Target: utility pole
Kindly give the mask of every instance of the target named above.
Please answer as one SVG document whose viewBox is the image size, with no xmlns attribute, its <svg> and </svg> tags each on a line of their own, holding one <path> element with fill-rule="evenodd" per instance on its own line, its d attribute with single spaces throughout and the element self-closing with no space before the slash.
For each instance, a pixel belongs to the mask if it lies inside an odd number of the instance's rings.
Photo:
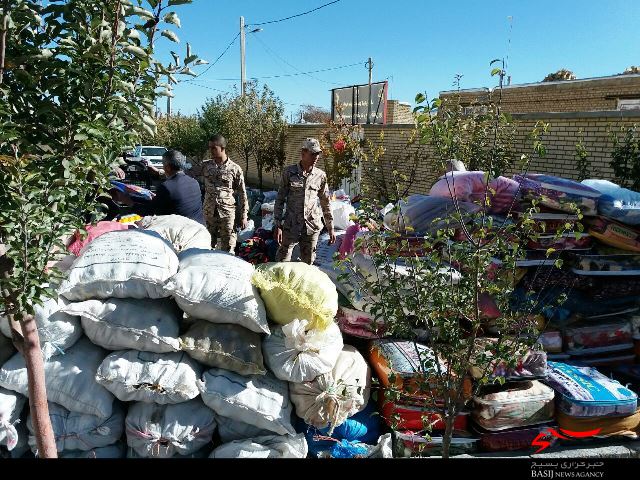
<svg viewBox="0 0 640 480">
<path fill-rule="evenodd" d="M 372 59 L 370 56 L 365 65 L 367 66 L 368 70 L 368 97 L 367 120 L 367 124 L 371 123 L 370 119 L 371 115 L 372 97 L 372 72 L 373 64 Z"/>
<path fill-rule="evenodd" d="M 242 15 L 240 18 L 240 44 L 241 66 L 241 94 L 243 98 L 245 95 L 246 67 L 245 69 L 245 29 L 244 18 Z"/>
<path fill-rule="evenodd" d="M 167 96 L 167 117 L 170 117 L 172 113 L 172 98 L 171 96 Z"/>
</svg>

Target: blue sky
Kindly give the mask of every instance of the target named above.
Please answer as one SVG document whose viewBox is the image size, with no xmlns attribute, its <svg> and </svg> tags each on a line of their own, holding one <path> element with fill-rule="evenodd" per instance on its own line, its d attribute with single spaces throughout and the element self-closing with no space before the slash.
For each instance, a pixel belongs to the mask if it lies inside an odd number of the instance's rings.
<svg viewBox="0 0 640 480">
<path fill-rule="evenodd" d="M 433 98 L 439 91 L 450 89 L 455 75 L 462 74 L 461 88 L 493 86 L 496 80 L 489 76 L 491 59 L 509 56 L 507 68 L 514 84 L 540 81 L 546 74 L 567 67 L 580 78 L 618 74 L 631 65 L 640 65 L 640 0 L 459 0 L 455 1 L 417 0 L 343 0 L 303 17 L 262 26 L 263 31 L 247 35 L 246 60 L 248 78 L 300 73 L 354 64 L 359 65 L 318 73 L 260 80 L 269 85 L 284 102 L 288 116 L 298 110 L 300 104 L 311 104 L 329 108 L 331 88 L 367 82 L 366 60 L 370 55 L 374 61 L 373 81 L 390 81 L 389 98 L 412 102 L 417 92 L 426 92 Z M 169 59 L 168 50 L 183 52 L 185 42 L 191 42 L 193 51 L 209 61 L 215 60 L 238 32 L 240 15 L 249 24 L 282 18 L 323 5 L 330 0 L 195 0 L 192 5 L 176 7 L 183 26 L 176 31 L 182 43 L 179 47 L 165 40 L 158 45 L 161 58 Z M 239 84 L 240 70 L 239 38 L 216 65 L 192 83 L 177 85 L 173 109 L 184 114 L 194 114 L 206 99 Z"/>
</svg>

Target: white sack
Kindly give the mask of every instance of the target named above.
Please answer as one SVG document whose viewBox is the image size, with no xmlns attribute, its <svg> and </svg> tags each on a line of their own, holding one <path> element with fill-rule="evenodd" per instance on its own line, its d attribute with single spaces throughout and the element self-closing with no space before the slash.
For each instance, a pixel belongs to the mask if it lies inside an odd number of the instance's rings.
<svg viewBox="0 0 640 480">
<path fill-rule="evenodd" d="M 272 374 L 248 376 L 243 376 L 224 370 L 214 368 L 204 373 L 203 380 L 198 383 L 204 403 L 215 411 L 218 415 L 242 422 L 283 435 L 288 434 L 295 434 L 295 430 L 291 422 L 292 406 L 290 402 L 287 383 L 277 379 Z"/>
<path fill-rule="evenodd" d="M 108 352 L 91 343 L 85 336 L 63 355 L 58 355 L 46 361 L 44 365 L 47 395 L 48 400 L 58 404 L 73 412 L 97 416 L 104 419 L 111 416 L 114 397 L 110 392 L 96 382 L 94 373 Z M 0 386 L 27 396 L 28 392 L 27 372 L 23 356 L 17 353 L 0 368 Z"/>
<path fill-rule="evenodd" d="M 6 446 L 9 451 L 13 450 L 18 445 L 19 435 L 16 426 L 19 422 L 21 414 L 27 402 L 27 398 L 24 396 L 12 391 L 0 387 L 0 446 Z"/>
<path fill-rule="evenodd" d="M 345 345 L 332 371 L 319 376 L 311 382 L 297 383 L 290 383 L 290 393 L 297 415 L 308 424 L 320 429 L 330 427 L 329 436 L 335 427 L 339 426 L 349 417 L 366 408 L 370 393 L 371 376 L 368 364 L 359 352 L 353 346 Z"/>
<path fill-rule="evenodd" d="M 318 376 L 332 370 L 342 350 L 343 344 L 342 334 L 338 326 L 333 322 L 326 330 L 311 329 L 307 330 L 308 320 L 296 320 L 282 327 L 277 327 L 274 332 L 263 340 L 263 353 L 267 365 L 277 378 L 291 382 L 298 383 L 312 380 Z"/>
<path fill-rule="evenodd" d="M 154 232 L 137 230 L 125 230 L 108 232 L 95 239 L 87 246 L 73 264 L 68 277 L 59 288 L 59 293 L 70 301 L 82 301 L 94 298 L 104 299 L 112 297 L 119 298 L 162 298 L 168 296 L 163 289 L 164 283 L 178 271 L 178 259 L 170 243 Z"/>
<path fill-rule="evenodd" d="M 224 444 L 216 448 L 211 454 L 209 458 L 306 458 L 308 451 L 308 446 L 304 434 L 298 434 L 294 436 L 278 436 L 274 435 L 264 436 L 242 440 L 238 440 Z"/>
<path fill-rule="evenodd" d="M 205 226 L 196 221 L 180 215 L 164 215 L 162 216 L 146 216 L 138 223 L 141 228 L 158 233 L 172 244 L 177 253 L 190 248 L 211 249 L 211 235 Z"/>
<path fill-rule="evenodd" d="M 132 349 L 160 353 L 174 352 L 180 350 L 178 338 L 180 322 L 183 314 L 172 299 L 120 299 L 112 298 L 103 301 L 95 299 L 77 303 L 71 303 L 62 309 L 66 312 L 81 317 L 82 326 L 88 338 L 95 344 L 109 350 L 117 350 Z"/>
<path fill-rule="evenodd" d="M 160 405 L 153 403 L 138 402 L 131 405 L 126 418 L 126 428 L 127 444 L 141 457 L 168 458 L 177 454 L 182 455 L 190 455 L 211 442 L 216 425 L 214 412 L 202 403 L 199 398 L 182 403 L 173 405 Z"/>
<path fill-rule="evenodd" d="M 273 433 L 268 430 L 262 429 L 250 424 L 218 415 L 216 415 L 216 421 L 218 425 L 218 434 L 222 443 L 228 443 L 237 440 L 242 440 L 259 436 L 272 435 Z"/>
<path fill-rule="evenodd" d="M 117 442 L 124 432 L 125 413 L 123 407 L 115 401 L 111 417 L 104 419 L 95 416 L 71 412 L 59 405 L 49 402 L 49 413 L 56 443 L 57 452 L 80 450 L 86 451 L 111 445 Z M 30 433 L 28 441 L 33 452 L 37 455 L 37 449 L 31 415 L 29 414 L 27 424 Z"/>
<path fill-rule="evenodd" d="M 179 306 L 189 315 L 215 323 L 233 323 L 258 333 L 270 333 L 267 321 L 265 308 L 257 289 L 251 283 L 251 277 L 254 272 L 254 266 L 243 260 L 225 252 L 191 249 L 180 253 L 180 267 L 178 273 L 165 284 L 165 293 L 175 298 Z"/>
<path fill-rule="evenodd" d="M 161 354 L 129 350 L 114 352 L 105 358 L 97 370 L 96 380 L 122 401 L 131 401 L 154 402 L 160 404 L 174 404 L 189 401 L 198 395 L 197 379 L 201 376 L 201 366 L 183 352 Z"/>
</svg>

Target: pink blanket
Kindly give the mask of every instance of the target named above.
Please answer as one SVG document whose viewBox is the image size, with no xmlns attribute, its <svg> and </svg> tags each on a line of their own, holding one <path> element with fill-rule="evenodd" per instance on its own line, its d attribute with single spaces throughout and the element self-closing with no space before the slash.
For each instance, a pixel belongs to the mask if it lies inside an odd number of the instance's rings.
<svg viewBox="0 0 640 480">
<path fill-rule="evenodd" d="M 83 238 L 79 231 L 75 231 L 72 242 L 67 247 L 68 251 L 77 256 L 79 255 L 82 248 L 98 237 L 106 233 L 113 231 L 127 230 L 128 226 L 119 222 L 111 221 L 101 221 L 94 225 L 88 225 L 84 228 L 87 230 L 87 235 Z"/>
</svg>

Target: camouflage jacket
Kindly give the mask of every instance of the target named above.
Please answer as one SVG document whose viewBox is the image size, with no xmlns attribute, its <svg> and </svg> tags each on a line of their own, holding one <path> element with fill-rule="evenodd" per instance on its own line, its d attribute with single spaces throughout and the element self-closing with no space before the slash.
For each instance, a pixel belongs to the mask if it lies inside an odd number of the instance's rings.
<svg viewBox="0 0 640 480">
<path fill-rule="evenodd" d="M 274 214 L 275 224 L 291 234 L 297 235 L 303 233 L 311 234 L 322 230 L 322 216 L 329 231 L 333 229 L 333 221 L 326 175 L 324 171 L 314 167 L 310 173 L 305 174 L 300 163 L 286 167 L 283 171 L 281 183 L 275 203 Z M 285 202 L 286 204 L 286 216 L 283 215 Z M 306 232 L 303 232 L 303 227 L 306 227 Z"/>
<path fill-rule="evenodd" d="M 215 212 L 217 216 L 224 217 L 234 216 L 238 219 L 247 218 L 248 212 L 248 202 L 242 169 L 238 164 L 227 158 L 225 162 L 219 165 L 213 160 L 205 160 L 194 174 L 201 175 L 205 188 L 205 194 L 204 205 L 206 211 Z M 236 212 L 236 199 L 234 194 L 238 195 L 238 208 Z"/>
</svg>

